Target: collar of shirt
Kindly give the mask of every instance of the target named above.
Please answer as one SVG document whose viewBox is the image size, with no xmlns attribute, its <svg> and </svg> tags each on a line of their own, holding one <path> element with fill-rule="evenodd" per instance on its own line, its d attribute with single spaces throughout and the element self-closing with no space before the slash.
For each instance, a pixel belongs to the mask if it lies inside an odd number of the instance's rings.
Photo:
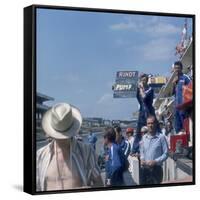
<svg viewBox="0 0 200 200">
<path fill-rule="evenodd" d="M 146 138 L 150 139 L 154 138 L 159 137 L 160 133 L 158 132 L 154 135 L 150 135 L 148 132 L 145 136 Z"/>
</svg>

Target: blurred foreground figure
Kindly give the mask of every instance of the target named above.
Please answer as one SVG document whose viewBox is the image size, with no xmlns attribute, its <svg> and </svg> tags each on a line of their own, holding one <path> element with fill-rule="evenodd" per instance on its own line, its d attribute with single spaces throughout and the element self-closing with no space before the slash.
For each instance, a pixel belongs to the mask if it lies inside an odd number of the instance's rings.
<svg viewBox="0 0 200 200">
<path fill-rule="evenodd" d="M 50 143 L 37 151 L 37 175 L 37 191 L 65 190 L 86 187 L 104 186 L 100 176 L 100 171 L 97 164 L 95 155 L 93 150 L 91 146 L 83 143 L 73 138 L 78 132 L 81 126 L 82 122 L 82 118 L 80 113 L 78 109 L 68 104 L 64 103 L 61 103 L 54 106 L 46 112 L 42 120 L 42 126 L 46 134 L 53 139 Z"/>
</svg>

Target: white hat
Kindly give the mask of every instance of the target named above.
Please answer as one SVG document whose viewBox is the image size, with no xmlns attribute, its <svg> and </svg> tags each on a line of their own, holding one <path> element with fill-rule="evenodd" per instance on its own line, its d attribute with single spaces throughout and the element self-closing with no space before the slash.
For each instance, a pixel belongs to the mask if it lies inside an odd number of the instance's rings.
<svg viewBox="0 0 200 200">
<path fill-rule="evenodd" d="M 47 135 L 53 138 L 60 139 L 64 139 L 69 138 L 75 135 L 80 129 L 82 122 L 82 118 L 79 110 L 76 108 L 66 103 L 60 103 L 55 105 L 44 114 L 42 121 L 42 126 L 44 130 Z"/>
</svg>

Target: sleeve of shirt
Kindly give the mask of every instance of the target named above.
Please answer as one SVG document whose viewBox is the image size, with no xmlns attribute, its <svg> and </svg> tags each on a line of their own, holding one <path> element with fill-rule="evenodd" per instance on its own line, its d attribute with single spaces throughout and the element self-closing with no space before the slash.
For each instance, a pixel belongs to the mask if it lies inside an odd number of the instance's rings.
<svg viewBox="0 0 200 200">
<path fill-rule="evenodd" d="M 91 170 L 91 174 L 93 178 L 95 178 L 99 176 L 100 175 L 100 171 L 99 167 L 97 163 L 96 155 L 92 148 L 90 148 L 90 152 L 89 156 L 90 155 L 88 159 L 89 164 L 88 162 L 88 164 Z"/>
<path fill-rule="evenodd" d="M 125 141 L 125 146 L 124 151 L 125 149 L 124 154 L 126 158 L 127 158 L 130 152 L 130 145 L 128 141 Z"/>
<path fill-rule="evenodd" d="M 160 142 L 161 141 L 162 148 L 161 146 L 162 150 L 162 152 L 163 152 L 161 156 L 154 160 L 156 161 L 158 165 L 161 165 L 168 157 L 168 145 L 165 137 L 164 134 L 161 138 Z"/>
<path fill-rule="evenodd" d="M 140 147 L 141 135 L 140 134 L 136 134 L 133 144 L 132 153 L 139 153 L 140 149 Z"/>
<path fill-rule="evenodd" d="M 110 151 L 110 158 L 112 162 L 111 164 L 114 165 L 115 154 L 113 150 L 113 146 L 111 146 Z"/>
<path fill-rule="evenodd" d="M 149 89 L 145 91 L 145 95 L 143 99 L 145 100 L 143 101 L 152 101 L 154 96 L 154 92 L 152 88 L 150 87 Z"/>
<path fill-rule="evenodd" d="M 37 164 L 36 169 L 36 189 L 37 191 L 41 191 L 45 190 L 45 177 L 47 168 L 49 164 L 51 155 L 50 156 L 50 151 L 49 146 L 53 145 L 52 144 L 52 143 L 48 145 L 43 147 L 37 151 L 36 156 L 36 160 Z"/>
<path fill-rule="evenodd" d="M 185 85 L 188 85 L 189 84 L 191 80 L 189 76 L 188 75 L 184 75 L 185 79 Z"/>
<path fill-rule="evenodd" d="M 145 94 L 148 95 L 152 92 L 152 88 L 150 86 L 149 89 L 145 91 Z"/>
<path fill-rule="evenodd" d="M 143 139 L 142 139 L 139 145 L 140 153 L 140 160 L 144 160 L 144 143 Z"/>
<path fill-rule="evenodd" d="M 137 88 L 137 91 L 136 96 L 139 104 L 140 104 L 141 106 L 142 102 L 139 92 L 139 88 Z"/>
<path fill-rule="evenodd" d="M 40 176 L 40 169 L 39 171 L 40 167 L 40 164 L 39 166 L 40 162 L 39 163 L 40 159 L 41 151 L 37 151 L 37 155 L 36 160 L 37 160 L 36 171 L 36 189 L 37 191 L 41 191 Z"/>
</svg>

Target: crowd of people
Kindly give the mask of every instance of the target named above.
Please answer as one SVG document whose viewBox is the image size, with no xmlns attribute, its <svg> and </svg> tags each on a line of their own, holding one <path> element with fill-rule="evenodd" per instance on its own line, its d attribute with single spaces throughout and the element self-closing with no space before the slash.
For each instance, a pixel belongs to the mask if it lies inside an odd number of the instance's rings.
<svg viewBox="0 0 200 200">
<path fill-rule="evenodd" d="M 132 156 L 138 158 L 140 165 L 140 185 L 153 184 L 158 184 L 162 182 L 162 166 L 163 162 L 167 159 L 168 155 L 168 144 L 164 134 L 157 131 L 157 122 L 155 116 L 149 115 L 146 121 L 147 126 L 142 126 L 140 133 L 136 133 L 141 135 L 141 139 L 138 145 L 139 149 L 136 153 L 134 150 L 133 144 L 136 137 L 132 128 L 126 128 L 126 137 L 122 137 L 121 129 L 120 127 L 108 128 L 104 136 L 105 152 L 105 164 L 106 178 L 105 182 L 107 186 L 120 186 L 124 185 L 123 175 L 124 171 L 128 169 L 129 164 L 128 160 L 128 156 Z"/>
<path fill-rule="evenodd" d="M 182 111 L 178 110 L 176 106 L 182 102 L 182 86 L 190 83 L 190 78 L 181 72 L 183 68 L 182 63 L 179 61 L 174 63 L 174 67 L 175 77 L 173 81 L 173 93 L 175 96 L 175 121 L 158 121 L 156 117 L 155 110 L 153 106 L 154 91 L 148 84 L 148 75 L 145 74 L 141 75 L 137 91 L 137 99 L 140 105 L 138 121 L 136 130 L 130 127 L 126 129 L 125 134 L 123 134 L 120 126 L 109 127 L 105 129 L 104 138 L 104 145 L 103 159 L 105 162 L 105 180 L 102 180 L 101 173 L 95 153 L 97 138 L 93 133 L 89 134 L 88 139 L 89 145 L 80 140 L 74 138 L 79 131 L 82 123 L 82 118 L 78 108 L 66 103 L 57 104 L 47 111 L 43 117 L 42 122 L 42 127 L 46 135 L 52 138 L 50 143 L 37 151 L 37 168 L 36 172 L 37 180 L 37 191 L 56 190 L 64 190 L 68 189 L 93 187 L 108 186 L 120 186 L 124 185 L 123 173 L 129 168 L 128 156 L 136 157 L 139 161 L 140 165 L 139 176 L 141 185 L 152 184 L 159 184 L 162 182 L 163 172 L 162 166 L 164 161 L 168 158 L 168 154 L 170 143 L 170 135 L 178 133 L 183 127 L 183 121 L 186 114 Z"/>
<path fill-rule="evenodd" d="M 148 74 L 141 74 L 137 90 L 137 99 L 140 106 L 138 120 L 137 128 L 134 135 L 130 127 L 126 131 L 126 139 L 122 136 L 120 127 L 108 129 L 104 137 L 106 146 L 108 147 L 106 158 L 106 184 L 111 186 L 118 185 L 123 185 L 123 172 L 127 167 L 127 156 L 136 156 L 140 163 L 140 185 L 151 184 L 160 184 L 162 181 L 163 173 L 162 164 L 167 159 L 170 146 L 170 139 L 171 135 L 179 134 L 184 131 L 183 121 L 187 115 L 187 111 L 178 109 L 178 107 L 183 101 L 183 86 L 187 86 L 191 81 L 191 77 L 183 73 L 183 67 L 182 62 L 178 61 L 174 63 L 173 72 L 175 75 L 172 85 L 173 94 L 175 98 L 174 107 L 174 118 L 169 118 L 159 121 L 156 116 L 154 106 L 153 108 L 154 91 L 148 84 Z"/>
</svg>

